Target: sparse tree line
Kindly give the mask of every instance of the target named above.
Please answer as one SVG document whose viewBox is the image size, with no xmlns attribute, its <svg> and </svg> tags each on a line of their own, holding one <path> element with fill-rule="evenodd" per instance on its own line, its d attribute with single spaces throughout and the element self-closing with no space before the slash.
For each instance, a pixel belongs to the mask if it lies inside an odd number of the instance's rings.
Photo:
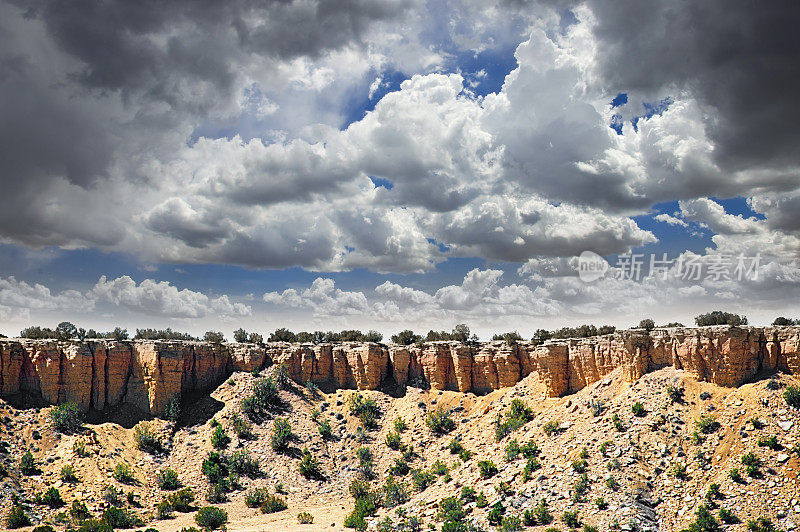
<svg viewBox="0 0 800 532">
<path fill-rule="evenodd" d="M 116 327 L 110 331 L 104 332 L 78 327 L 70 322 L 65 321 L 52 328 L 31 325 L 20 332 L 20 337 L 30 339 L 83 340 L 87 339 L 138 340 L 169 340 L 200 341 L 200 338 L 187 333 L 167 329 L 137 328 L 132 338 L 126 328 Z M 282 327 L 269 334 L 266 343 L 282 342 L 321 343 L 366 342 L 380 343 L 384 338 L 380 332 L 370 330 L 365 333 L 359 330 L 296 332 Z M 391 336 L 391 342 L 401 345 L 420 344 L 437 341 L 456 341 L 464 343 L 478 343 L 478 335 L 472 334 L 467 324 L 457 324 L 451 332 L 430 330 L 424 336 L 407 329 Z M 608 325 L 596 326 L 592 324 L 585 324 L 575 327 L 563 327 L 555 330 L 537 329 L 530 341 L 537 345 L 551 339 L 584 338 L 612 334 L 618 329 L 614 326 Z M 716 310 L 711 312 L 698 315 L 694 319 L 697 326 L 729 325 L 733 326 L 748 325 L 747 316 Z M 233 332 L 233 340 L 239 343 L 264 344 L 264 337 L 260 334 L 240 328 Z M 516 330 L 493 335 L 492 341 L 504 341 L 512 345 L 525 340 Z M 683 327 L 681 322 L 672 322 L 659 326 L 651 319 L 647 318 L 640 321 L 636 328 L 650 331 L 656 328 Z M 222 343 L 227 340 L 222 332 L 207 331 L 201 339 L 207 342 Z M 780 316 L 771 323 L 775 326 L 800 326 L 800 320 Z"/>
</svg>

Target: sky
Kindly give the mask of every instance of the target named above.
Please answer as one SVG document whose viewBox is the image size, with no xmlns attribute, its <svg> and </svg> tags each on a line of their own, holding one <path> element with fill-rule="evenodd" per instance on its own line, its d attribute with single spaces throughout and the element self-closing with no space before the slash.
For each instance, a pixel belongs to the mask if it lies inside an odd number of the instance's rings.
<svg viewBox="0 0 800 532">
<path fill-rule="evenodd" d="M 268 332 L 283 326 L 296 330 L 376 329 L 388 336 L 404 328 L 448 330 L 463 322 L 482 337 L 515 329 L 528 338 L 535 329 L 590 323 L 629 327 L 644 319 L 691 324 L 696 314 L 717 309 L 745 314 L 753 324 L 769 324 L 776 316 L 800 317 L 800 103 L 800 3 L 789 1 L 623 1 L 265 0 L 138 2 L 119 1 L 0 0 L 0 332 L 13 337 L 26 325 L 54 326 L 65 319 L 88 329 L 167 327 L 200 335 L 207 330 Z M 583 275 L 592 264 L 600 275 Z"/>
</svg>

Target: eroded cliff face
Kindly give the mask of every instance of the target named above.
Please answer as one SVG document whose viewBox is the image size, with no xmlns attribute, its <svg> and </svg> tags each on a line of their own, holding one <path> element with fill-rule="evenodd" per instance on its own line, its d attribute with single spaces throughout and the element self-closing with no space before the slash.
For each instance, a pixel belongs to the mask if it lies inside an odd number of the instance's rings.
<svg viewBox="0 0 800 532">
<path fill-rule="evenodd" d="M 653 369 L 670 365 L 693 374 L 696 378 L 724 386 L 737 386 L 764 369 L 800 373 L 800 327 L 721 327 L 657 329 L 649 332 L 630 330 L 599 337 L 550 341 L 538 346 L 527 343 L 488 342 L 468 345 L 455 342 L 439 342 L 408 346 L 351 343 L 339 344 L 212 344 L 203 342 L 86 340 L 65 342 L 11 339 L 0 339 L 0 395 L 8 396 L 24 392 L 38 394 L 49 403 L 73 402 L 85 409 L 102 410 L 115 405 L 130 404 L 154 415 L 160 415 L 173 397 L 212 390 L 234 371 L 250 371 L 277 363 L 284 364 L 292 378 L 300 383 L 311 382 L 341 388 L 373 389 L 413 384 L 480 394 L 513 385 L 530 375 L 535 375 L 551 397 L 575 392 L 621 367 L 624 378 L 632 382 Z"/>
</svg>

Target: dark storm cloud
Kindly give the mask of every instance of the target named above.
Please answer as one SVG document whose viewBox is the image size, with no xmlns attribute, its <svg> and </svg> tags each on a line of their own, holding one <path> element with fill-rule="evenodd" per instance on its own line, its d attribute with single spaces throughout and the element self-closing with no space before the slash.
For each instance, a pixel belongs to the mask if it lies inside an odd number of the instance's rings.
<svg viewBox="0 0 800 532">
<path fill-rule="evenodd" d="M 730 0 L 642 2 L 638 0 L 608 1 L 591 0 L 590 5 L 598 21 L 595 33 L 601 40 L 600 62 L 605 84 L 610 95 L 620 91 L 638 91 L 645 94 L 668 95 L 674 90 L 688 90 L 706 107 L 708 132 L 716 144 L 715 157 L 724 170 L 760 169 L 796 166 L 800 158 L 800 105 L 797 100 L 800 89 L 800 3 L 790 0 L 759 2 L 748 0 Z"/>
</svg>

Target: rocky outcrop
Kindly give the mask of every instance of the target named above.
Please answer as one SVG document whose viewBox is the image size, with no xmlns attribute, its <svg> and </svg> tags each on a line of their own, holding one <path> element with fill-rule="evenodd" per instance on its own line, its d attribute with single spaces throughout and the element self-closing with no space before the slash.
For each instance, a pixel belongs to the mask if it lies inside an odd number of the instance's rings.
<svg viewBox="0 0 800 532">
<path fill-rule="evenodd" d="M 291 377 L 299 383 L 312 382 L 338 388 L 374 389 L 412 385 L 482 394 L 512 385 L 533 374 L 553 397 L 573 392 L 599 380 L 619 367 L 625 379 L 632 382 L 653 369 L 671 365 L 692 374 L 698 379 L 724 386 L 737 386 L 764 370 L 779 370 L 800 374 L 800 327 L 718 327 L 622 331 L 599 337 L 548 341 L 538 346 L 524 342 L 513 345 L 498 341 L 482 343 L 435 342 L 406 346 L 365 343 L 319 344 L 274 343 L 263 346 L 248 344 L 214 344 L 202 342 L 89 340 L 64 342 L 11 339 L 0 339 L 0 396 L 33 392 L 49 403 L 73 402 L 90 411 L 127 403 L 155 415 L 161 414 L 172 398 L 212 390 L 234 371 L 252 371 L 277 363 L 283 364 Z"/>
</svg>

